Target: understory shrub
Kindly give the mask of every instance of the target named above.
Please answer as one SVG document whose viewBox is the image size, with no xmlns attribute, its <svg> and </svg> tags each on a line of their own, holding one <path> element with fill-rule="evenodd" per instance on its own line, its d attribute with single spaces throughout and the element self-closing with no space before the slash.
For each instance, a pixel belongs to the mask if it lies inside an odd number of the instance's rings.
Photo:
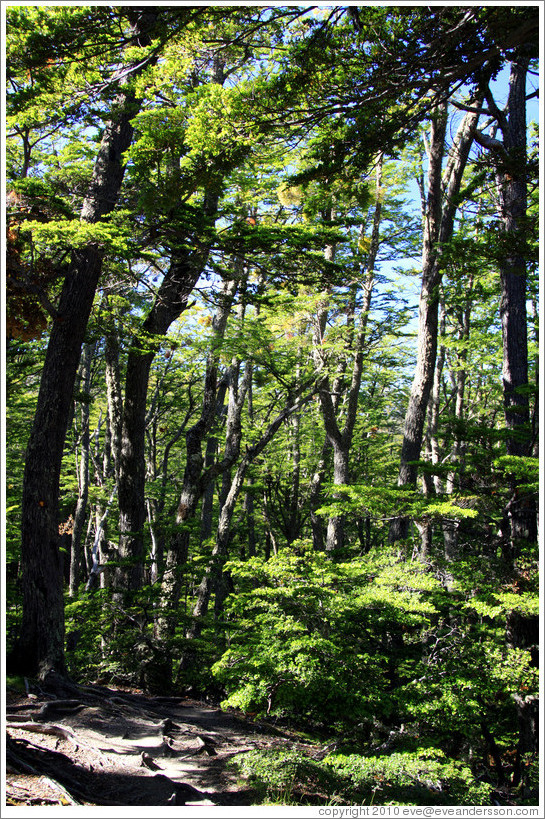
<svg viewBox="0 0 545 819">
<path fill-rule="evenodd" d="M 320 762 L 295 751 L 253 751 L 237 758 L 236 762 L 241 772 L 263 800 L 272 802 L 310 804 L 330 803 L 368 805 L 490 805 L 491 784 L 476 780 L 468 766 L 448 757 L 439 749 L 430 748 L 413 753 L 394 753 L 388 756 L 365 757 L 357 754 L 348 755 L 331 754 Z"/>
</svg>

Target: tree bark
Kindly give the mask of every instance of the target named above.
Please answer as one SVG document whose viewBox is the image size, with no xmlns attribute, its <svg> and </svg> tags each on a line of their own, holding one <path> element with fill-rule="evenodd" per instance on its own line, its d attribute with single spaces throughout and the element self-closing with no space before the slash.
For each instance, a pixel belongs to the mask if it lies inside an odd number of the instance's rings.
<svg viewBox="0 0 545 819">
<path fill-rule="evenodd" d="M 11 661 L 19 671 L 44 678 L 50 672 L 65 673 L 64 646 L 64 617 L 61 557 L 58 546 L 58 497 L 61 463 L 75 380 L 81 349 L 101 270 L 104 251 L 97 243 L 91 243 L 84 248 L 73 250 L 69 270 L 63 283 L 56 316 L 52 327 L 44 364 L 36 409 L 27 450 L 23 485 L 21 554 L 23 599 L 23 614 L 19 641 Z M 131 143 L 133 131 L 131 121 L 141 105 L 130 89 L 124 90 L 126 77 L 119 80 L 121 90 L 115 102 L 115 114 L 106 126 L 94 168 L 92 180 L 80 212 L 82 221 L 96 223 L 112 211 L 116 204 L 124 173 L 123 155 Z M 146 45 L 150 39 L 142 34 L 153 26 L 159 13 L 154 7 L 139 12 L 133 29 L 137 44 Z M 134 68 L 132 76 L 142 69 Z"/>
<path fill-rule="evenodd" d="M 522 58 L 512 64 L 511 70 L 507 120 L 501 123 L 504 144 L 509 156 L 508 168 L 503 167 L 498 161 L 496 168 L 500 213 L 503 225 L 506 253 L 500 255 L 500 272 L 502 288 L 500 307 L 503 347 L 503 364 L 502 373 L 505 420 L 509 434 L 507 441 L 507 455 L 529 456 L 531 439 L 528 391 L 528 345 L 527 340 L 526 285 L 527 279 L 526 262 L 523 250 L 527 205 L 526 157 L 526 76 L 529 60 Z M 512 558 L 516 560 L 523 542 L 537 540 L 536 500 L 519 490 L 519 481 L 513 476 L 511 482 L 512 502 L 508 513 L 510 521 Z"/>
<path fill-rule="evenodd" d="M 456 370 L 454 378 L 455 386 L 455 392 L 454 415 L 457 422 L 461 423 L 464 416 L 465 394 L 467 375 L 467 343 L 470 337 L 473 279 L 472 273 L 467 283 L 467 290 L 468 298 L 465 308 L 459 312 L 458 321 L 458 337 L 461 347 L 457 354 Z M 455 429 L 454 440 L 451 456 L 454 467 L 447 475 L 446 490 L 448 494 L 453 494 L 457 483 L 460 487 L 464 446 L 460 430 Z"/>
<path fill-rule="evenodd" d="M 457 199 L 479 116 L 475 111 L 468 112 L 460 125 L 450 152 L 444 173 L 442 171 L 447 121 L 447 103 L 441 103 L 431 124 L 428 158 L 428 190 L 424 220 L 422 262 L 422 281 L 419 305 L 419 324 L 416 368 L 405 418 L 398 479 L 398 487 L 415 487 L 422 444 L 425 418 L 434 378 L 437 350 L 439 291 L 442 276 L 441 263 L 441 248 L 452 236 L 457 205 Z M 406 539 L 409 534 L 410 518 L 399 516 L 392 521 L 389 534 L 391 542 Z"/>
<path fill-rule="evenodd" d="M 532 452 L 528 392 L 528 361 L 526 295 L 527 273 L 524 251 L 527 211 L 526 88 L 526 79 L 529 62 L 526 56 L 520 56 L 511 63 L 508 101 L 505 111 L 499 111 L 489 90 L 487 96 L 487 101 L 495 116 L 504 141 L 477 132 L 476 139 L 485 148 L 489 150 L 495 170 L 499 213 L 503 235 L 503 252 L 498 255 L 501 284 L 500 316 L 502 327 L 503 361 L 502 372 L 504 411 L 507 429 L 509 433 L 506 444 L 507 454 L 520 457 L 528 455 Z M 511 498 L 505 512 L 510 525 L 510 560 L 514 562 L 524 541 L 537 541 L 537 519 L 535 498 L 521 491 L 516 476 L 510 478 Z"/>
<path fill-rule="evenodd" d="M 435 368 L 434 379 L 428 411 L 428 420 L 426 440 L 430 460 L 433 466 L 439 465 L 440 460 L 440 450 L 438 437 L 439 421 L 439 414 L 441 391 L 442 377 L 446 351 L 443 345 L 440 348 Z M 428 494 L 441 493 L 443 489 L 443 482 L 439 474 L 434 474 L 432 480 L 428 480 L 424 475 L 424 479 L 427 483 L 427 490 Z M 445 333 L 445 309 L 444 304 L 441 304 L 439 323 L 439 332 L 443 337 Z"/>
<path fill-rule="evenodd" d="M 323 523 L 321 517 L 316 514 L 316 510 L 321 506 L 321 491 L 326 472 L 327 458 L 332 445 L 326 435 L 317 465 L 311 479 L 309 497 L 311 529 L 313 545 L 314 551 L 323 551 L 325 547 Z"/>
<path fill-rule="evenodd" d="M 112 328 L 106 333 L 104 354 L 105 362 L 105 373 L 107 400 L 107 423 L 111 454 L 113 460 L 116 483 L 119 483 L 119 474 L 121 455 L 122 425 L 123 410 L 119 358 L 119 336 L 116 328 Z"/>
<path fill-rule="evenodd" d="M 119 564 L 114 571 L 114 586 L 117 593 L 138 589 L 142 585 L 144 550 L 143 529 L 146 517 L 145 500 L 145 448 L 146 404 L 150 370 L 155 354 L 153 337 L 164 335 L 173 321 L 186 309 L 189 298 L 205 266 L 210 251 L 211 243 L 205 232 L 213 228 L 219 198 L 218 194 L 206 195 L 203 211 L 204 235 L 198 238 L 196 250 L 173 259 L 159 290 L 154 304 L 142 327 L 144 336 L 151 337 L 147 344 L 142 338 L 135 339 L 129 352 L 126 375 L 118 491 L 119 495 Z"/>
<path fill-rule="evenodd" d="M 219 307 L 213 320 L 213 341 L 207 361 L 202 408 L 200 418 L 186 433 L 186 463 L 176 522 L 179 526 L 179 530 L 172 538 L 168 546 L 161 586 L 161 612 L 156 624 L 156 634 L 159 639 L 166 640 L 172 635 L 176 622 L 175 608 L 179 599 L 181 587 L 181 568 L 188 558 L 190 531 L 189 526 L 195 515 L 198 503 L 205 491 L 222 471 L 222 466 L 216 461 L 205 470 L 202 449 L 203 442 L 211 430 L 218 416 L 219 402 L 220 396 L 222 406 L 227 382 L 223 378 L 218 382 L 219 350 L 225 331 L 230 311 L 238 285 L 236 276 L 231 280 L 225 281 L 221 296 Z"/>
<path fill-rule="evenodd" d="M 301 418 L 299 413 L 295 413 L 292 417 L 291 422 L 291 458 L 292 462 L 291 479 L 289 490 L 285 532 L 288 545 L 299 537 L 300 529 L 300 512 L 301 454 L 300 450 L 301 434 Z M 298 370 L 297 383 L 299 383 L 300 377 L 300 367 Z"/>
<path fill-rule="evenodd" d="M 527 213 L 526 84 L 529 59 L 519 55 L 511 64 L 508 101 L 505 111 L 499 111 L 489 90 L 487 100 L 496 115 L 503 142 L 477 133 L 478 142 L 490 151 L 495 170 L 498 195 L 498 209 L 503 231 L 504 244 L 499 263 L 502 290 L 500 304 L 500 316 L 502 327 L 503 361 L 502 373 L 504 410 L 508 436 L 506 444 L 507 454 L 520 457 L 532 454 L 528 391 L 528 363 L 526 297 L 527 272 L 524 251 Z M 524 542 L 537 542 L 537 514 L 535 498 L 519 488 L 519 481 L 514 475 L 510 477 L 511 496 L 505 514 L 509 522 L 510 553 L 504 555 L 514 565 Z M 539 704 L 537 696 L 516 694 L 514 698 L 519 726 L 519 739 L 513 786 L 524 782 L 524 756 L 537 757 L 539 746 Z M 511 646 L 530 650 L 533 666 L 538 662 L 537 644 L 539 635 L 538 618 L 510 612 L 507 623 L 507 642 Z"/>
<path fill-rule="evenodd" d="M 464 415 L 465 393 L 467 374 L 467 345 L 470 335 L 472 297 L 473 283 L 473 274 L 470 274 L 467 284 L 467 301 L 465 307 L 459 310 L 458 317 L 458 339 L 461 345 L 456 355 L 456 368 L 451 377 L 454 384 L 454 416 L 457 423 L 461 424 Z M 445 574 L 445 586 L 449 590 L 453 587 L 454 577 L 448 566 L 456 564 L 460 558 L 459 534 L 460 530 L 460 521 L 448 519 L 443 521 L 442 527 L 444 543 L 444 551 L 447 568 Z M 460 426 L 454 430 L 454 442 L 452 447 L 451 458 L 453 465 L 447 476 L 445 488 L 447 494 L 452 495 L 457 488 L 461 488 L 461 474 L 463 466 L 463 460 L 464 446 Z"/>
<path fill-rule="evenodd" d="M 93 352 L 92 346 L 88 343 L 84 345 L 80 369 L 81 373 L 81 382 L 83 397 L 81 412 L 81 429 L 79 479 L 79 494 L 75 512 L 72 536 L 72 545 L 70 567 L 70 576 L 69 593 L 72 598 L 76 595 L 80 578 L 81 562 L 81 552 L 82 536 L 87 509 L 89 482 L 90 434 L 89 424 L 90 420 L 90 401 L 91 367 Z"/>
</svg>

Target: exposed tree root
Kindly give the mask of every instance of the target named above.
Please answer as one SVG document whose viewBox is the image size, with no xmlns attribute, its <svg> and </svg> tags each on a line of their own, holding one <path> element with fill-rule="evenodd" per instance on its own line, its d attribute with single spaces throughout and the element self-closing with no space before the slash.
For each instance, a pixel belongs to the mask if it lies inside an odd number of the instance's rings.
<svg viewBox="0 0 545 819">
<path fill-rule="evenodd" d="M 32 722 L 8 722 L 5 727 L 15 729 L 36 733 L 55 735 L 72 743 L 77 748 L 82 744 L 73 730 L 65 726 L 49 724 L 44 724 Z"/>
<path fill-rule="evenodd" d="M 142 805 L 222 805 L 251 804 L 252 790 L 239 786 L 236 773 L 227 763 L 236 753 L 277 743 L 268 729 L 204 704 L 172 697 L 149 698 L 134 692 L 88 686 L 61 698 L 42 691 L 38 696 L 11 694 L 8 704 L 8 763 L 13 789 L 9 804 L 20 805 L 73 804 L 115 806 Z M 48 778 L 57 783 L 66 793 L 47 785 Z"/>
</svg>

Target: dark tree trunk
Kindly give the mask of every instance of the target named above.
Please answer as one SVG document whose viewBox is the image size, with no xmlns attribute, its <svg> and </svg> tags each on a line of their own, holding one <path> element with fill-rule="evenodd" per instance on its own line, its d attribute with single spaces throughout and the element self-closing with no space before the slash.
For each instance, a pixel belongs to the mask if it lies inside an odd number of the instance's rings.
<svg viewBox="0 0 545 819">
<path fill-rule="evenodd" d="M 236 261 L 236 274 L 234 280 L 225 282 L 221 296 L 219 308 L 213 319 L 213 326 L 215 333 L 214 346 L 208 360 L 208 366 L 217 369 L 218 362 L 215 350 L 223 338 L 233 300 L 236 293 L 238 276 L 244 276 L 244 267 L 241 259 Z M 213 528 L 214 495 L 217 481 L 212 476 L 204 489 L 201 512 L 201 544 L 207 539 L 212 537 Z M 217 428 L 227 423 L 228 409 L 224 404 L 226 391 L 229 385 L 230 375 L 230 370 L 226 369 L 217 387 L 215 419 L 211 419 L 213 425 Z M 203 466 L 205 471 L 214 465 L 218 449 L 218 438 L 217 429 L 208 435 Z"/>
<path fill-rule="evenodd" d="M 319 460 L 310 483 L 310 493 L 309 497 L 311 530 L 314 551 L 323 551 L 325 542 L 324 539 L 324 529 L 321 516 L 316 514 L 316 510 L 322 505 L 322 495 L 321 491 L 326 472 L 327 457 L 331 447 L 330 440 L 326 437 L 323 444 Z"/>
<path fill-rule="evenodd" d="M 526 82 L 529 59 L 522 56 L 513 61 L 511 68 L 508 101 L 505 111 L 499 111 L 489 90 L 487 97 L 487 103 L 495 115 L 503 141 L 481 133 L 476 134 L 477 141 L 490 151 L 496 174 L 499 214 L 503 230 L 503 246 L 499 261 L 502 291 L 500 305 L 500 317 L 502 326 L 503 358 L 502 372 L 504 408 L 506 424 L 509 433 L 506 446 L 508 456 L 528 456 L 532 451 L 528 390 L 528 364 L 526 295 L 527 273 L 524 251 L 527 226 Z M 520 490 L 518 479 L 513 475 L 511 479 L 511 498 L 505 511 L 510 529 L 510 554 L 506 555 L 510 561 L 515 561 L 523 541 L 537 541 L 537 519 L 535 498 Z"/>
<path fill-rule="evenodd" d="M 143 332 L 151 337 L 147 347 L 141 339 L 135 339 L 130 350 L 127 364 L 119 477 L 119 562 L 114 574 L 114 585 L 117 592 L 139 589 L 142 584 L 143 576 L 144 545 L 143 532 L 146 515 L 145 502 L 145 449 L 146 405 L 150 370 L 155 353 L 150 347 L 154 344 L 153 337 L 164 335 L 174 320 L 186 309 L 189 298 L 206 264 L 210 248 L 210 239 L 198 243 L 198 250 L 183 257 L 174 259 L 162 283 L 153 306 L 143 325 Z M 218 195 L 211 195 L 206 197 L 203 213 L 204 224 L 209 230 L 213 227 L 218 201 Z"/>
<path fill-rule="evenodd" d="M 528 360 L 526 296 L 527 270 L 523 252 L 527 205 L 526 156 L 526 75 L 529 61 L 522 59 L 512 64 L 508 105 L 508 117 L 502 129 L 505 146 L 509 155 L 508 168 L 497 165 L 497 180 L 500 199 L 499 203 L 504 232 L 506 253 L 500 257 L 500 270 L 502 290 L 500 305 L 503 346 L 503 395 L 506 424 L 510 434 L 507 440 L 507 455 L 529 456 L 531 438 L 528 391 Z M 512 501 L 509 510 L 512 558 L 516 560 L 523 542 L 537 540 L 536 506 L 534 498 L 519 490 L 519 481 L 513 476 L 511 480 Z"/>
<path fill-rule="evenodd" d="M 73 253 L 72 268 L 64 283 L 56 319 L 53 325 L 43 370 L 37 406 L 26 455 L 22 507 L 22 544 L 21 549 L 23 600 L 23 617 L 21 629 L 19 667 L 29 673 L 45 676 L 50 669 L 64 674 L 64 656 L 63 645 L 64 619 L 62 585 L 62 563 L 58 548 L 58 495 L 61 465 L 67 425 L 70 414 L 74 383 L 83 339 L 101 268 L 102 252 L 98 247 L 93 246 Z"/>
<path fill-rule="evenodd" d="M 439 351 L 434 376 L 434 380 L 428 410 L 428 421 L 426 439 L 427 450 L 431 462 L 435 467 L 440 461 L 440 450 L 438 437 L 440 401 L 441 395 L 442 377 L 446 351 L 442 344 Z M 443 489 L 442 478 L 436 474 L 429 478 L 428 494 L 441 493 Z M 441 304 L 439 322 L 439 333 L 444 337 L 446 316 L 444 304 Z M 426 474 L 423 480 L 427 480 Z"/>
<path fill-rule="evenodd" d="M 200 535 L 201 547 L 205 541 L 212 537 L 215 488 L 215 481 L 211 480 L 208 484 L 203 495 L 201 513 L 201 528 Z M 218 440 L 216 435 L 212 434 L 208 436 L 205 453 L 204 462 L 204 470 L 208 469 L 215 461 L 218 444 Z"/>
<path fill-rule="evenodd" d="M 62 455 L 73 395 L 73 390 L 82 345 L 102 266 L 103 250 L 98 244 L 91 243 L 87 247 L 73 251 L 69 271 L 64 281 L 44 363 L 36 410 L 27 450 L 23 485 L 21 561 L 22 565 L 23 613 L 20 637 L 12 662 L 19 671 L 44 677 L 50 672 L 65 673 L 64 646 L 64 616 L 62 578 L 62 562 L 59 550 L 58 517 L 58 496 Z M 115 101 L 115 116 L 106 126 L 95 165 L 92 180 L 81 210 L 82 221 L 97 223 L 115 207 L 124 172 L 123 155 L 131 143 L 133 131 L 131 120 L 140 107 L 132 92 L 122 90 Z M 137 16 L 134 32 L 141 45 L 150 41 L 140 33 L 153 25 L 158 15 L 158 9 L 150 8 Z"/>
<path fill-rule="evenodd" d="M 218 382 L 219 348 L 224 335 L 231 306 L 237 290 L 238 282 L 234 280 L 225 282 L 219 308 L 213 320 L 214 338 L 206 369 L 203 402 L 200 419 L 185 433 L 186 445 L 186 464 L 176 522 L 179 528 L 168 545 L 161 587 L 161 612 L 156 625 L 156 634 L 159 639 L 166 640 L 173 634 L 176 623 L 176 615 L 175 608 L 179 599 L 182 581 L 181 574 L 183 565 L 187 560 L 189 550 L 190 526 L 196 512 L 199 501 L 208 487 L 223 470 L 217 462 L 212 464 L 204 471 L 204 460 L 202 450 L 203 442 L 211 430 L 218 416 L 218 410 L 223 403 L 227 382 L 223 378 Z"/>
<path fill-rule="evenodd" d="M 89 480 L 90 434 L 90 401 L 91 367 L 93 350 L 90 344 L 85 344 L 80 367 L 83 398 L 81 417 L 80 460 L 79 469 L 79 495 L 75 511 L 72 538 L 72 545 L 70 565 L 70 574 L 69 593 L 72 598 L 76 595 L 81 576 L 81 551 L 83 530 L 87 511 Z"/>
</svg>

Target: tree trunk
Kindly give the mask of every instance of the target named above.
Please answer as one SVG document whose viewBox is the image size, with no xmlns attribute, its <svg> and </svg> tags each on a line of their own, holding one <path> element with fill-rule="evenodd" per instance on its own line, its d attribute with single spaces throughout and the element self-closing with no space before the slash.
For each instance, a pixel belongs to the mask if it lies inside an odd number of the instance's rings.
<svg viewBox="0 0 545 819">
<path fill-rule="evenodd" d="M 441 278 L 437 261 L 437 245 L 440 229 L 442 209 L 442 166 L 444 154 L 447 119 L 447 104 L 443 103 L 436 110 L 436 115 L 431 124 L 428 152 L 428 192 L 424 220 L 422 263 L 422 280 L 419 304 L 419 324 L 416 368 L 405 418 L 398 481 L 399 487 L 416 486 L 417 462 L 420 457 L 425 416 L 433 382 L 437 347 L 439 288 Z M 405 517 L 398 517 L 392 523 L 390 529 L 390 541 L 408 538 L 410 520 Z"/>
<path fill-rule="evenodd" d="M 111 453 L 113 460 L 116 483 L 119 483 L 119 473 L 121 456 L 122 422 L 123 409 L 121 387 L 119 359 L 119 338 L 117 329 L 113 328 L 106 333 L 105 340 L 105 373 L 107 400 L 107 424 L 109 431 L 109 437 Z"/>
<path fill-rule="evenodd" d="M 331 450 L 331 445 L 329 440 L 326 435 L 322 448 L 319 460 L 311 479 L 309 497 L 311 528 L 313 547 L 314 551 L 323 551 L 325 547 L 324 536 L 324 529 L 321 517 L 316 514 L 316 510 L 321 506 L 322 500 L 321 490 L 323 482 L 325 478 L 328 452 Z"/>
<path fill-rule="evenodd" d="M 222 406 L 227 382 L 222 379 L 218 385 L 219 347 L 224 336 L 229 314 L 238 285 L 236 277 L 225 282 L 218 309 L 213 320 L 214 335 L 206 369 L 203 402 L 200 419 L 186 433 L 186 463 L 176 522 L 180 528 L 172 538 L 168 546 L 161 586 L 161 612 L 156 624 L 156 633 L 158 638 L 166 641 L 173 633 L 176 623 L 176 614 L 175 609 L 178 602 L 181 588 L 181 567 L 187 560 L 189 550 L 190 524 L 195 515 L 198 503 L 207 488 L 222 471 L 217 462 L 203 472 L 204 461 L 202 451 L 203 441 L 214 425 L 218 414 L 220 395 Z"/>
<path fill-rule="evenodd" d="M 254 504 L 254 498 L 253 491 L 250 489 L 245 492 L 244 505 L 244 510 L 246 518 L 248 536 L 248 557 L 251 558 L 256 555 L 256 540 L 255 527 Z M 254 483 L 253 478 L 247 479 L 250 486 Z"/>
<path fill-rule="evenodd" d="M 530 425 L 528 391 L 528 361 L 526 295 L 526 262 L 523 252 L 527 203 L 526 156 L 526 75 L 529 61 L 522 59 L 512 63 L 508 104 L 508 117 L 502 128 L 504 143 L 509 155 L 509 163 L 507 169 L 498 163 L 496 170 L 500 209 L 507 253 L 500 255 L 500 270 L 502 289 L 500 307 L 503 347 L 503 364 L 502 375 L 505 418 L 509 436 L 507 440 L 507 455 L 525 456 L 530 454 Z M 536 506 L 534 498 L 519 490 L 517 479 L 513 476 L 511 480 L 512 502 L 508 514 L 510 521 L 512 558 L 516 560 L 523 542 L 537 540 Z"/>
<path fill-rule="evenodd" d="M 500 303 L 500 316 L 502 327 L 503 359 L 502 373 L 504 409 L 506 424 L 509 433 L 506 444 L 507 454 L 521 457 L 531 453 L 531 441 L 528 394 L 528 366 L 526 292 L 527 275 L 524 251 L 526 235 L 527 203 L 526 93 L 526 79 L 529 62 L 528 58 L 522 56 L 512 61 L 507 105 L 505 111 L 499 111 L 490 91 L 487 96 L 488 105 L 496 117 L 503 141 L 477 131 L 476 140 L 485 148 L 490 150 L 492 162 L 495 167 L 499 214 L 503 230 L 503 253 L 499 254 L 499 265 L 502 291 Z M 506 555 L 511 562 L 518 556 L 522 542 L 537 540 L 537 519 L 535 498 L 520 490 L 517 478 L 513 475 L 511 479 L 511 498 L 505 512 L 510 526 L 510 554 Z"/>
<path fill-rule="evenodd" d="M 231 364 L 231 381 L 229 387 L 229 404 L 223 462 L 219 518 L 216 535 L 216 543 L 212 555 L 212 559 L 199 589 L 194 615 L 198 619 L 206 613 L 211 593 L 220 587 L 223 567 L 230 538 L 230 526 L 235 505 L 247 468 L 251 462 L 250 458 L 243 459 L 244 469 L 238 468 L 235 477 L 231 480 L 231 467 L 239 457 L 242 433 L 241 424 L 242 411 L 252 374 L 252 366 L 247 362 L 242 385 L 238 386 L 238 361 Z M 188 631 L 188 638 L 196 636 L 193 632 L 195 624 Z M 178 599 L 171 601 L 174 606 Z"/>
<path fill-rule="evenodd" d="M 326 553 L 332 554 L 344 547 L 344 516 L 340 515 L 336 516 L 331 516 L 328 521 L 326 540 Z M 333 482 L 335 486 L 344 486 L 349 483 L 348 462 L 348 448 L 333 444 Z"/>
<path fill-rule="evenodd" d="M 284 409 L 268 427 L 257 442 L 246 450 L 232 480 L 220 513 L 216 534 L 216 543 L 210 561 L 198 590 L 197 597 L 193 612 L 193 622 L 188 631 L 188 639 L 195 639 L 200 636 L 202 629 L 202 619 L 207 613 L 212 592 L 218 584 L 228 555 L 228 547 L 231 534 L 231 523 L 236 502 L 241 489 L 248 468 L 263 451 L 279 429 L 280 425 L 312 397 L 307 395 Z M 186 671 L 194 657 L 194 652 L 189 649 L 182 660 L 181 669 Z"/>
<path fill-rule="evenodd" d="M 50 672 L 65 673 L 64 646 L 64 616 L 62 578 L 62 562 L 58 546 L 58 492 L 64 444 L 81 349 L 101 270 L 104 251 L 97 243 L 73 251 L 69 271 L 63 283 L 56 317 L 53 323 L 43 368 L 38 400 L 26 456 L 23 486 L 21 560 L 22 567 L 23 613 L 19 642 L 11 662 L 19 671 L 44 677 Z M 140 107 L 131 90 L 122 90 L 115 101 L 115 115 L 106 126 L 95 165 L 92 180 L 81 210 L 81 221 L 96 223 L 115 208 L 124 173 L 123 155 L 131 143 L 133 131 L 131 120 Z M 140 33 L 152 27 L 159 13 L 153 6 L 139 14 L 134 29 L 137 44 L 146 45 L 150 39 Z M 132 76 L 141 69 L 134 68 Z M 118 85 L 125 85 L 122 77 Z"/>
<path fill-rule="evenodd" d="M 360 384 L 362 376 L 367 326 L 375 277 L 375 264 L 379 246 L 382 211 L 382 192 L 381 187 L 383 158 L 381 154 L 377 160 L 376 181 L 376 195 L 372 231 L 369 250 L 363 271 L 365 275 L 362 286 L 363 298 L 357 336 L 354 340 L 354 328 L 353 323 L 349 337 L 347 353 L 352 352 L 354 357 L 351 375 L 351 380 L 346 392 L 346 416 L 344 426 L 341 432 L 337 418 L 338 396 L 342 389 L 344 368 L 340 369 L 332 390 L 330 389 L 328 375 L 322 377 L 319 394 L 323 420 L 327 438 L 333 449 L 333 483 L 337 486 L 347 485 L 349 481 L 349 456 L 357 414 Z M 344 544 L 344 530 L 343 515 L 331 517 L 328 522 L 325 551 L 333 556 Z M 319 315 L 317 326 L 322 340 L 325 324 L 324 315 Z M 320 365 L 321 355 L 315 353 L 317 369 Z M 315 481 L 314 491 L 319 490 L 319 482 Z M 353 314 L 347 318 L 347 324 L 353 319 Z"/>
<path fill-rule="evenodd" d="M 152 308 L 142 326 L 144 333 L 152 338 L 147 345 L 139 338 L 134 340 L 130 350 L 127 365 L 119 485 L 119 554 L 120 564 L 116 569 L 114 579 L 115 588 L 120 592 L 137 589 L 142 585 L 144 550 L 143 529 L 146 515 L 145 504 L 145 449 L 146 403 L 150 369 L 155 355 L 153 337 L 164 335 L 173 321 L 186 309 L 190 295 L 206 265 L 212 244 L 212 237 L 218 207 L 221 173 L 205 192 L 199 235 L 192 235 L 186 249 L 174 252 L 168 272 L 163 280 Z M 225 79 L 223 62 L 218 58 L 214 64 L 213 82 L 221 85 Z M 180 164 L 171 160 L 167 165 L 167 174 L 175 183 Z"/>
<path fill-rule="evenodd" d="M 81 372 L 81 382 L 83 397 L 81 412 L 81 431 L 79 477 L 79 493 L 73 524 L 69 591 L 70 597 L 75 597 L 78 586 L 80 580 L 82 535 L 87 511 L 89 480 L 90 434 L 89 424 L 90 420 L 90 401 L 91 367 L 93 352 L 92 346 L 88 343 L 84 345 L 80 368 Z"/>
<path fill-rule="evenodd" d="M 155 354 L 151 339 L 147 346 L 140 338 L 134 340 L 129 352 L 126 375 L 119 477 L 119 565 L 115 568 L 114 585 L 117 592 L 139 589 L 142 584 L 144 552 L 143 530 L 146 516 L 145 501 L 145 448 L 146 404 L 150 370 Z M 211 244 L 205 239 L 196 251 L 174 259 L 161 285 L 154 304 L 143 325 L 143 332 L 151 337 L 164 335 L 174 320 L 186 309 L 189 298 L 207 261 Z M 203 223 L 209 230 L 213 227 L 219 196 L 215 194 L 207 196 L 203 213 Z"/>
<path fill-rule="evenodd" d="M 473 278 L 471 274 L 467 285 L 468 301 L 463 311 L 459 313 L 458 339 L 461 344 L 461 348 L 457 354 L 457 365 L 454 379 L 455 383 L 455 399 L 454 414 L 457 422 L 461 423 L 464 417 L 465 391 L 467 376 L 467 343 L 470 337 L 471 314 L 473 283 Z M 447 494 L 452 494 L 456 488 L 456 484 L 460 485 L 462 467 L 463 443 L 461 431 L 459 427 L 455 430 L 453 447 L 451 457 L 455 468 L 447 474 L 446 488 Z"/>
<path fill-rule="evenodd" d="M 423 232 L 422 281 L 419 305 L 419 324 L 416 369 L 405 418 L 398 479 L 398 487 L 415 487 L 422 444 L 425 418 L 434 378 L 437 350 L 439 291 L 442 276 L 441 265 L 441 248 L 452 236 L 457 205 L 457 199 L 479 116 L 476 112 L 467 112 L 456 135 L 444 173 L 442 171 L 447 121 L 447 103 L 441 103 L 431 124 L 429 151 L 428 190 Z M 397 517 L 391 523 L 389 536 L 391 542 L 406 539 L 409 534 L 410 520 L 406 517 Z"/>
<path fill-rule="evenodd" d="M 456 369 L 453 379 L 455 384 L 454 397 L 454 415 L 457 422 L 461 424 L 464 415 L 465 389 L 467 374 L 466 366 L 467 358 L 467 345 L 470 335 L 470 330 L 473 278 L 471 273 L 467 286 L 468 300 L 464 309 L 460 311 L 458 318 L 459 323 L 458 332 L 458 337 L 461 347 L 457 354 Z M 460 522 L 453 520 L 444 520 L 443 525 L 444 550 L 447 569 L 445 576 L 445 584 L 448 591 L 453 587 L 454 577 L 448 568 L 448 564 L 456 564 L 460 557 L 459 536 Z M 448 473 L 446 483 L 446 493 L 451 495 L 460 485 L 462 467 L 463 443 L 461 429 L 457 427 L 454 433 L 454 442 L 451 455 L 454 468 Z"/>
<path fill-rule="evenodd" d="M 208 484 L 203 494 L 201 510 L 201 523 L 200 540 L 201 546 L 212 536 L 213 530 L 214 497 L 215 493 L 215 481 L 211 480 Z M 215 461 L 217 452 L 218 440 L 216 435 L 212 434 L 208 436 L 206 445 L 204 461 L 204 470 L 208 469 Z"/>
<path fill-rule="evenodd" d="M 97 588 L 100 577 L 100 585 L 102 589 L 107 585 L 104 580 L 105 575 L 104 571 L 108 557 L 105 553 L 109 550 L 107 549 L 106 528 L 106 521 L 110 507 L 117 492 L 117 487 L 114 487 L 105 508 L 101 505 L 97 505 L 95 513 L 96 528 L 94 540 L 91 552 L 91 563 L 88 580 L 86 586 L 86 592 L 93 591 Z"/>
<path fill-rule="evenodd" d="M 301 421 L 300 414 L 296 413 L 291 417 L 290 432 L 291 439 L 290 450 L 291 460 L 292 464 L 290 485 L 288 489 L 287 506 L 285 518 L 285 534 L 288 545 L 300 536 L 300 479 L 301 463 L 300 442 L 301 430 L 300 432 Z M 297 369 L 297 385 L 300 380 L 300 366 Z"/>
<path fill-rule="evenodd" d="M 437 466 L 440 461 L 440 450 L 438 436 L 440 401 L 443 369 L 445 360 L 445 347 L 441 345 L 437 359 L 432 390 L 430 398 L 428 421 L 427 438 L 429 445 L 429 453 L 431 462 L 433 466 Z M 439 474 L 434 474 L 429 489 L 429 495 L 433 491 L 440 494 L 443 490 L 443 482 Z M 443 337 L 445 333 L 445 309 L 444 304 L 441 304 L 439 323 L 439 332 Z"/>
</svg>

